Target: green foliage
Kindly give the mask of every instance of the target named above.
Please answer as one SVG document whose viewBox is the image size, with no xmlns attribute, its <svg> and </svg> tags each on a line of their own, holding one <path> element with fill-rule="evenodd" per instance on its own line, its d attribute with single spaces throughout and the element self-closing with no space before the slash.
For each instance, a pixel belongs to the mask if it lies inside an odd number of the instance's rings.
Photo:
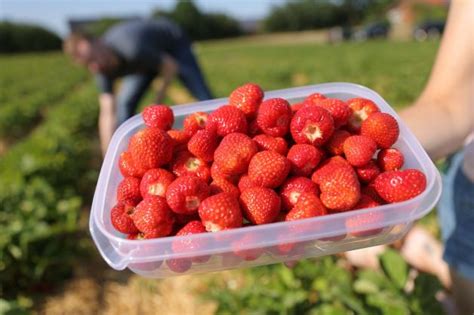
<svg viewBox="0 0 474 315">
<path fill-rule="evenodd" d="M 9 298 L 15 297 L 19 292 L 46 289 L 54 282 L 65 278 L 71 271 L 71 267 L 80 251 L 81 245 L 78 222 L 79 214 L 85 198 L 90 195 L 96 176 L 95 171 L 90 171 L 91 151 L 90 135 L 95 128 L 95 122 L 97 115 L 97 105 L 93 100 L 95 96 L 95 87 L 88 85 L 65 99 L 49 111 L 48 118 L 27 138 L 13 146 L 0 160 L 0 224 L 2 228 L 0 235 L 0 295 Z"/>
<path fill-rule="evenodd" d="M 434 21 L 442 21 L 446 20 L 448 13 L 448 7 L 443 5 L 432 5 L 420 2 L 414 4 L 414 10 L 415 18 L 417 22 L 422 22 L 427 20 Z"/>
<path fill-rule="evenodd" d="M 209 291 L 205 293 L 205 297 L 218 302 L 217 314 L 322 314 L 341 315 L 356 314 L 360 315 L 369 314 L 394 314 L 398 315 L 413 314 L 441 314 L 441 307 L 434 295 L 441 287 L 439 282 L 425 274 L 420 274 L 417 278 L 414 292 L 404 292 L 408 274 L 408 267 L 401 257 L 395 251 L 389 250 L 380 257 L 381 263 L 384 267 L 383 271 L 361 270 L 354 274 L 339 264 L 337 259 L 333 257 L 325 257 L 318 260 L 302 260 L 293 270 L 280 265 L 266 266 L 242 271 L 242 278 L 237 281 L 237 285 L 230 286 L 220 278 L 209 284 Z"/>
<path fill-rule="evenodd" d="M 168 12 L 166 11 L 157 10 L 152 14 L 156 18 L 165 17 L 170 19 L 180 26 L 192 40 L 198 40 L 234 37 L 243 34 L 237 21 L 229 16 L 219 13 L 214 13 L 208 14 L 200 12 L 197 6 L 191 1 L 178 1 L 174 9 Z"/>
<path fill-rule="evenodd" d="M 37 51 L 44 51 L 57 50 L 61 49 L 61 39 L 55 34 L 39 26 L 7 22 L 0 22 L 0 53 L 30 52 Z"/>
</svg>

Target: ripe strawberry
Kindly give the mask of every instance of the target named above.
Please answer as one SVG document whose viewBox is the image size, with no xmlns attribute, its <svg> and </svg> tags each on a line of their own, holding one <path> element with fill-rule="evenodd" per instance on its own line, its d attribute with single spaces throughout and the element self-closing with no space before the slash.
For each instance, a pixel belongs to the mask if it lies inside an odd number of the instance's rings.
<svg viewBox="0 0 474 315">
<path fill-rule="evenodd" d="M 175 148 L 179 146 L 184 146 L 186 147 L 188 142 L 191 137 L 189 134 L 182 130 L 175 129 L 171 129 L 167 131 L 167 133 L 173 141 L 174 145 Z"/>
<path fill-rule="evenodd" d="M 281 98 L 273 98 L 265 101 L 261 104 L 257 114 L 257 123 L 261 130 L 266 134 L 270 136 L 277 137 L 282 137 L 286 135 L 289 129 L 292 114 L 291 109 L 289 103 L 285 100 Z"/>
<path fill-rule="evenodd" d="M 179 229 L 186 225 L 188 223 L 192 221 L 200 220 L 199 216 L 197 212 L 195 212 L 191 214 L 184 214 L 172 213 L 174 214 L 175 222 L 175 228 L 177 228 L 175 235 L 179 230 Z"/>
<path fill-rule="evenodd" d="M 211 182 L 210 187 L 211 195 L 213 195 L 224 192 L 230 193 L 232 194 L 237 198 L 239 197 L 240 193 L 239 189 L 232 183 L 229 181 L 223 178 L 219 178 L 215 179 Z"/>
<path fill-rule="evenodd" d="M 253 118 L 256 114 L 259 106 L 263 99 L 264 93 L 258 84 L 248 83 L 237 88 L 230 94 L 229 99 L 229 105 L 235 106 L 239 109 L 245 114 L 247 118 Z"/>
<path fill-rule="evenodd" d="M 137 203 L 141 201 L 142 197 L 140 191 L 140 179 L 133 177 L 125 177 L 119 184 L 117 188 L 117 201 L 132 200 Z"/>
<path fill-rule="evenodd" d="M 121 174 L 125 177 L 142 177 L 146 170 L 142 169 L 138 169 L 133 162 L 131 154 L 127 151 L 125 151 L 120 154 L 119 161 L 119 167 Z"/>
<path fill-rule="evenodd" d="M 208 116 L 208 114 L 203 112 L 196 112 L 189 115 L 185 118 L 183 122 L 183 126 L 184 132 L 188 134 L 190 138 L 191 137 L 199 130 L 203 129 L 206 127 Z"/>
<path fill-rule="evenodd" d="M 168 106 L 164 105 L 152 105 L 145 107 L 142 113 L 142 116 L 146 126 L 153 128 L 158 128 L 166 131 L 170 129 L 174 123 L 174 115 L 172 110 Z"/>
<path fill-rule="evenodd" d="M 381 204 L 370 197 L 370 196 L 363 193 L 362 192 L 359 202 L 355 205 L 353 209 L 355 210 L 358 209 L 363 209 L 376 207 L 381 205 Z"/>
<path fill-rule="evenodd" d="M 193 176 L 183 176 L 177 178 L 170 184 L 166 193 L 166 200 L 171 209 L 176 213 L 187 214 L 191 214 L 197 211 L 202 201 L 210 195 L 210 189 L 205 181 Z"/>
<path fill-rule="evenodd" d="M 247 175 L 242 175 L 239 180 L 238 185 L 239 190 L 241 193 L 245 190 L 249 188 L 255 187 L 259 187 L 251 181 L 250 177 Z"/>
<path fill-rule="evenodd" d="M 167 236 L 171 233 L 174 221 L 173 215 L 168 206 L 164 198 L 156 196 L 150 196 L 139 203 L 136 207 L 134 212 L 130 215 L 135 225 L 139 231 L 150 235 L 150 237 L 160 237 Z"/>
<path fill-rule="evenodd" d="M 333 155 L 343 155 L 344 151 L 343 146 L 346 139 L 352 135 L 348 132 L 348 131 L 340 129 L 341 130 L 336 130 L 326 144 L 327 151 L 328 151 Z"/>
<path fill-rule="evenodd" d="M 180 151 L 177 155 L 173 162 L 171 164 L 171 169 L 173 173 L 177 176 L 195 176 L 201 179 L 207 183 L 210 179 L 210 169 L 206 162 L 201 159 L 197 158 L 187 151 Z"/>
<path fill-rule="evenodd" d="M 351 111 L 348 105 L 343 101 L 338 99 L 332 98 L 327 98 L 320 101 L 316 105 L 326 109 L 331 115 L 333 119 L 335 128 L 337 129 L 344 125 L 346 125 L 348 121 L 351 116 Z"/>
<path fill-rule="evenodd" d="M 320 200 L 317 195 L 311 192 L 305 192 L 299 197 L 298 201 L 292 209 L 288 213 L 285 218 L 285 221 L 291 221 L 309 218 L 317 216 L 327 215 L 327 210 Z"/>
<path fill-rule="evenodd" d="M 286 178 L 291 168 L 291 165 L 288 159 L 280 154 L 272 151 L 261 151 L 254 155 L 250 161 L 248 169 L 248 174 L 252 182 L 260 187 L 275 188 L 281 185 Z"/>
<path fill-rule="evenodd" d="M 314 182 L 309 179 L 305 177 L 292 177 L 284 182 L 281 188 L 280 193 L 282 201 L 282 208 L 287 211 L 294 207 L 297 202 L 302 194 L 306 192 L 310 192 L 316 195 L 319 193 L 317 186 Z"/>
<path fill-rule="evenodd" d="M 397 170 L 402 168 L 404 163 L 404 157 L 402 153 L 398 150 L 394 148 L 390 148 L 388 149 L 384 149 L 380 150 L 377 156 L 377 161 L 378 165 L 382 171 L 386 171 Z"/>
<path fill-rule="evenodd" d="M 290 149 L 288 153 L 287 157 L 291 164 L 293 174 L 299 176 L 309 176 L 316 167 L 320 162 L 324 154 L 324 151 L 311 145 L 307 144 L 294 144 Z"/>
<path fill-rule="evenodd" d="M 196 132 L 191 138 L 188 143 L 187 147 L 190 152 L 197 157 L 198 157 L 207 162 L 211 162 L 214 158 L 214 152 L 219 144 L 219 140 L 217 135 L 215 131 L 211 129 L 204 129 Z"/>
<path fill-rule="evenodd" d="M 375 235 L 379 233 L 383 230 L 383 227 L 379 228 L 372 228 L 368 229 L 363 227 L 370 225 L 383 225 L 383 220 L 384 216 L 382 212 L 375 210 L 370 212 L 355 214 L 347 218 L 345 222 L 346 228 L 350 231 L 349 235 L 350 234 L 356 237 L 361 237 Z"/>
<path fill-rule="evenodd" d="M 217 134 L 222 137 L 223 137 L 231 133 L 247 133 L 248 126 L 246 118 L 243 112 L 239 109 L 233 106 L 228 105 L 224 105 L 219 108 L 210 114 L 209 114 L 206 128 L 216 128 Z"/>
<path fill-rule="evenodd" d="M 308 106 L 319 105 L 320 101 L 321 101 L 327 98 L 322 94 L 318 93 L 313 93 L 306 97 L 303 102 L 303 106 Z"/>
<path fill-rule="evenodd" d="M 330 159 L 319 169 L 313 174 L 313 178 L 318 181 L 321 192 L 320 198 L 323 204 L 329 209 L 337 211 L 345 211 L 350 209 L 356 205 L 360 198 L 360 185 L 356 173 L 349 163 L 339 156 L 337 156 Z"/>
<path fill-rule="evenodd" d="M 170 259 L 166 261 L 166 264 L 170 270 L 176 273 L 183 273 L 187 271 L 191 268 L 192 264 L 192 263 L 191 259 L 187 258 L 178 258 L 176 259 Z"/>
<path fill-rule="evenodd" d="M 246 234 L 241 238 L 233 241 L 231 245 L 233 253 L 237 256 L 247 261 L 251 261 L 255 260 L 260 257 L 264 253 L 263 248 L 255 247 L 255 244 L 258 243 L 260 237 L 255 233 L 251 234 Z"/>
<path fill-rule="evenodd" d="M 186 237 L 184 238 L 178 238 L 173 241 L 172 245 L 172 249 L 174 253 L 180 253 L 188 251 L 199 251 L 205 246 L 207 242 L 201 239 L 191 239 Z M 176 236 L 187 236 L 195 234 L 205 233 L 207 232 L 201 221 L 197 220 L 189 222 L 177 232 Z M 199 256 L 191 258 L 191 261 L 197 263 L 201 263 L 205 262 L 209 260 L 210 256 L 206 255 L 204 256 Z"/>
<path fill-rule="evenodd" d="M 248 135 L 252 137 L 253 136 L 255 136 L 259 134 L 262 134 L 262 131 L 258 125 L 256 118 L 249 123 L 248 130 Z"/>
<path fill-rule="evenodd" d="M 302 102 L 298 102 L 300 103 L 295 103 L 290 105 L 291 110 L 293 114 L 303 107 L 304 105 L 304 103 Z"/>
<path fill-rule="evenodd" d="M 333 157 L 328 159 L 321 163 L 317 168 L 311 177 L 311 180 L 317 184 L 320 185 L 323 179 L 331 172 L 332 168 L 338 165 L 342 166 L 343 167 L 347 167 L 347 165 L 351 166 L 350 165 L 343 157 L 339 156 L 335 156 Z M 329 164 L 331 164 L 331 167 L 324 167 Z"/>
<path fill-rule="evenodd" d="M 361 135 L 367 136 L 371 138 L 375 141 L 379 148 L 384 149 L 390 148 L 397 140 L 399 135 L 399 129 L 397 121 L 390 114 L 378 112 L 370 115 L 367 119 L 362 122 L 361 129 Z"/>
<path fill-rule="evenodd" d="M 375 188 L 378 194 L 386 201 L 390 203 L 399 202 L 411 199 L 422 193 L 426 187 L 426 177 L 421 171 L 414 169 L 408 169 L 401 171 L 387 171 L 379 175 L 374 182 Z"/>
<path fill-rule="evenodd" d="M 281 199 L 272 189 L 259 187 L 245 189 L 240 196 L 240 204 L 245 218 L 254 224 L 267 224 L 275 221 L 281 209 Z"/>
<path fill-rule="evenodd" d="M 215 162 L 213 163 L 212 164 L 210 169 L 211 173 L 211 176 L 213 180 L 222 179 L 224 179 L 232 183 L 232 184 L 236 184 L 237 183 L 239 179 L 239 175 L 230 175 L 223 172 Z"/>
<path fill-rule="evenodd" d="M 219 193 L 221 194 L 214 195 L 207 198 L 199 205 L 199 215 L 207 231 L 212 232 L 216 232 L 222 230 L 236 228 L 242 226 L 242 222 L 243 220 L 242 215 L 237 198 L 229 193 Z"/>
<path fill-rule="evenodd" d="M 146 128 L 139 131 L 130 138 L 129 149 L 134 164 L 137 169 L 144 169 L 146 170 L 154 168 L 158 168 L 163 165 L 168 163 L 171 160 L 173 151 L 173 142 L 167 133 L 160 129 L 156 128 Z"/>
<path fill-rule="evenodd" d="M 358 176 L 361 182 L 366 183 L 368 183 L 372 181 L 380 174 L 380 170 L 375 162 L 376 161 L 372 159 L 366 164 L 355 169 Z"/>
<path fill-rule="evenodd" d="M 110 213 L 111 217 L 111 222 L 115 229 L 121 233 L 130 234 L 135 234 L 139 232 L 130 216 L 135 210 L 135 207 L 137 203 L 133 200 L 126 200 L 119 202 L 112 208 Z"/>
<path fill-rule="evenodd" d="M 332 135 L 334 131 L 334 125 L 333 118 L 327 110 L 318 106 L 308 106 L 303 108 L 296 112 L 291 121 L 290 128 L 293 139 L 296 143 L 305 144 L 312 144 L 318 146 L 323 145 Z"/>
<path fill-rule="evenodd" d="M 368 163 L 371 159 L 377 149 L 376 143 L 369 137 L 361 135 L 355 135 L 347 138 L 344 143 L 343 147 L 345 156 L 348 162 L 352 165 L 358 167 L 362 166 Z"/>
<path fill-rule="evenodd" d="M 174 181 L 175 177 L 172 173 L 164 169 L 151 169 L 146 172 L 141 180 L 140 185 L 140 191 L 143 198 L 147 198 L 149 196 L 156 196 L 165 197 L 167 189 L 172 182 Z"/>
<path fill-rule="evenodd" d="M 214 162 L 222 172 L 231 175 L 237 175 L 246 172 L 250 161 L 257 151 L 257 146 L 254 141 L 244 134 L 240 133 L 231 133 L 224 137 L 214 153 Z"/>
<path fill-rule="evenodd" d="M 367 195 L 368 196 L 373 200 L 379 204 L 381 204 L 381 205 L 386 203 L 378 194 L 375 188 L 374 181 L 372 181 L 366 185 L 361 187 L 361 194 Z"/>
<path fill-rule="evenodd" d="M 273 137 L 265 134 L 256 135 L 253 139 L 257 145 L 259 151 L 268 150 L 276 152 L 283 155 L 286 155 L 288 151 L 288 146 L 284 138 L 278 137 Z"/>
<path fill-rule="evenodd" d="M 361 98 L 352 98 L 347 101 L 348 106 L 351 110 L 351 116 L 349 119 L 348 126 L 349 130 L 355 133 L 359 133 L 362 122 L 368 118 L 371 114 L 376 112 L 380 112 L 380 111 L 376 104 L 372 101 L 367 99 Z"/>
</svg>

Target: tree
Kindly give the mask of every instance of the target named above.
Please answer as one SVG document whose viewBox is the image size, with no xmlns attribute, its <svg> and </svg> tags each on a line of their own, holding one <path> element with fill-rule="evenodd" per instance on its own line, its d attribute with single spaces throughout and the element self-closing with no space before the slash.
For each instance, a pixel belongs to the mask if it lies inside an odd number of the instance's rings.
<svg viewBox="0 0 474 315">
<path fill-rule="evenodd" d="M 0 22 L 0 53 L 8 53 L 23 52 L 38 51 L 57 50 L 61 49 L 61 39 L 55 34 L 41 27 L 33 25 L 5 22 Z"/>
</svg>

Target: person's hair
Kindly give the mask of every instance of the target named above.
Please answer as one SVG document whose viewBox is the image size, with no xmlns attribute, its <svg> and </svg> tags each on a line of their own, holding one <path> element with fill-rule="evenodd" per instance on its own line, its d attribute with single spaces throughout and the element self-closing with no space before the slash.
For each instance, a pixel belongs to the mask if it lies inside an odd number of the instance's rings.
<svg viewBox="0 0 474 315">
<path fill-rule="evenodd" d="M 72 32 L 69 36 L 64 39 L 63 44 L 63 51 L 68 55 L 74 57 L 77 55 L 77 48 L 80 41 L 85 40 L 91 42 L 95 39 L 91 36 L 87 34 L 80 32 Z"/>
</svg>

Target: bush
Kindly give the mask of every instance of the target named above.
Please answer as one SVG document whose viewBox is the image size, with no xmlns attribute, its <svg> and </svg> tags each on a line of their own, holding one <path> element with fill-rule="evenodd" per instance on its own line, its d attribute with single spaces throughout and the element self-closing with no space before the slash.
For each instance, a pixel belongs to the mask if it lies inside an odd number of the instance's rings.
<svg viewBox="0 0 474 315">
<path fill-rule="evenodd" d="M 28 52 L 37 51 L 60 50 L 62 45 L 61 39 L 55 34 L 39 26 L 6 22 L 0 22 L 0 53 Z"/>
</svg>

